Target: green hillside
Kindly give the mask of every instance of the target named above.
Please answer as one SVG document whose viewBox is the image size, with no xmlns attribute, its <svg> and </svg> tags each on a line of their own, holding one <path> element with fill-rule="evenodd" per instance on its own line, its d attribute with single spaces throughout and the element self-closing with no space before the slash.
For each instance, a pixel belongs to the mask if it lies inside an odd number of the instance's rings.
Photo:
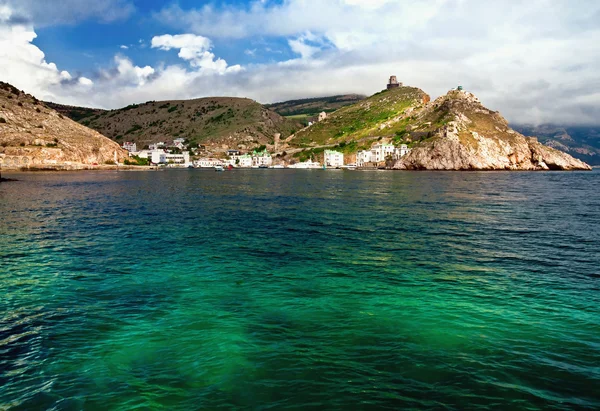
<svg viewBox="0 0 600 411">
<path fill-rule="evenodd" d="M 354 94 L 338 95 L 334 96 L 292 100 L 266 105 L 264 106 L 283 116 L 291 118 L 304 118 L 308 116 L 312 116 L 324 111 L 329 113 L 348 105 L 356 103 L 366 98 L 366 96 Z"/>
<path fill-rule="evenodd" d="M 282 138 L 286 138 L 302 127 L 300 123 L 283 117 L 250 99 L 221 97 L 213 97 L 191 100 L 167 101 L 156 102 L 152 101 L 142 104 L 134 104 L 120 109 L 107 111 L 79 108 L 54 104 L 53 107 L 65 115 L 77 119 L 78 122 L 95 130 L 117 142 L 130 141 L 136 142 L 139 147 L 158 142 L 168 142 L 178 138 L 183 138 L 194 144 L 218 144 L 225 141 L 233 147 L 239 142 L 249 146 L 273 143 L 275 133 L 280 133 Z"/>
<path fill-rule="evenodd" d="M 411 87 L 401 87 L 393 90 L 385 90 L 355 104 L 344 107 L 330 114 L 326 120 L 315 124 L 298 132 L 292 140 L 292 144 L 300 147 L 313 145 L 332 144 L 344 142 L 350 142 L 372 137 L 391 137 L 403 135 L 406 131 L 407 127 L 413 118 L 412 113 L 422 108 L 429 100 L 429 96 L 420 89 Z"/>
</svg>

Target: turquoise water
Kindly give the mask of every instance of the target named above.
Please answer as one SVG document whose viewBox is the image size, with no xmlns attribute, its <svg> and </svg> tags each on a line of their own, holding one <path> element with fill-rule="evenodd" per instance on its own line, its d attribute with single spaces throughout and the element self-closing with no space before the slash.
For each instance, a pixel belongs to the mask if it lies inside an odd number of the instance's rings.
<svg viewBox="0 0 600 411">
<path fill-rule="evenodd" d="M 266 409 L 453 409 L 600 409 L 600 173 L 534 173 L 370 172 L 299 170 L 251 170 L 220 173 L 196 170 L 14 174 L 20 181 L 0 184 L 0 410 Z"/>
</svg>

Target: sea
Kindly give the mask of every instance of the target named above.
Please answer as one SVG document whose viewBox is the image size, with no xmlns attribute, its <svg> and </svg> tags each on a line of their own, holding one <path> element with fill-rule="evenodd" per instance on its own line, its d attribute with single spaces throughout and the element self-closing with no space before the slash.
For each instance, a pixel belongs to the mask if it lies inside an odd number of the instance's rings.
<svg viewBox="0 0 600 411">
<path fill-rule="evenodd" d="M 600 410 L 600 169 L 589 172 L 416 172 L 325 170 L 236 170 L 221 172 L 191 169 L 135 172 L 117 171 L 2 173 L 18 181 L 0 182 L 0 410 Z"/>
</svg>

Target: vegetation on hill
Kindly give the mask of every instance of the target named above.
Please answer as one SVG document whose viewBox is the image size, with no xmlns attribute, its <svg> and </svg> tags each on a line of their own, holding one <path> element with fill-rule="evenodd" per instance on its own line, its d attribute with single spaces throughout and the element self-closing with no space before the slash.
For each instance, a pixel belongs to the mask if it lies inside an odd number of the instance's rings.
<svg viewBox="0 0 600 411">
<path fill-rule="evenodd" d="M 366 96 L 354 94 L 342 95 L 304 99 L 292 100 L 271 104 L 264 106 L 283 116 L 290 118 L 304 119 L 309 116 L 313 116 L 324 111 L 329 113 L 348 105 L 356 103 L 366 98 Z"/>
<path fill-rule="evenodd" d="M 76 115 L 80 123 L 96 130 L 121 144 L 125 141 L 136 142 L 140 148 L 153 143 L 168 142 L 178 138 L 184 138 L 189 145 L 226 143 L 233 147 L 239 144 L 249 147 L 265 144 L 272 144 L 276 133 L 281 134 L 281 138 L 286 138 L 302 127 L 300 123 L 285 118 L 250 99 L 218 97 L 191 100 L 150 102 L 142 104 L 134 104 L 120 109 L 107 111 L 90 111 L 88 116 L 79 117 L 86 109 L 65 108 L 63 112 L 68 116 Z"/>
<path fill-rule="evenodd" d="M 91 108 L 73 106 L 63 105 L 55 103 L 49 102 L 45 102 L 45 105 L 53 109 L 59 113 L 73 120 L 78 122 L 85 118 L 103 114 L 106 110 Z"/>
<path fill-rule="evenodd" d="M 391 90 L 385 90 L 355 104 L 341 108 L 330 115 L 324 120 L 300 131 L 293 137 L 292 144 L 302 147 L 307 146 L 347 142 L 347 143 L 369 137 L 391 137 L 404 134 L 410 121 L 413 110 L 422 108 L 425 103 L 429 101 L 429 96 L 420 89 L 411 87 L 402 87 Z"/>
</svg>

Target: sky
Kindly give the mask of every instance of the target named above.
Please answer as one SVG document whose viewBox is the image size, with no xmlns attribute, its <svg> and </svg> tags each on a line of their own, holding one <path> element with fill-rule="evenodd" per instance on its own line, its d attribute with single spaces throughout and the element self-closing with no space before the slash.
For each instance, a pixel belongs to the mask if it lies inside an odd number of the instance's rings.
<svg viewBox="0 0 600 411">
<path fill-rule="evenodd" d="M 348 93 L 372 94 L 384 88 L 390 75 L 396 75 L 404 84 L 419 87 L 435 98 L 459 85 L 476 94 L 487 108 L 500 111 L 511 123 L 589 125 L 600 125 L 600 0 L 587 0 L 212 0 L 0 0 L 0 80 L 8 82 L 40 99 L 73 105 L 111 109 L 152 100 L 187 99 L 211 96 L 249 97 L 263 103 Z"/>
</svg>

